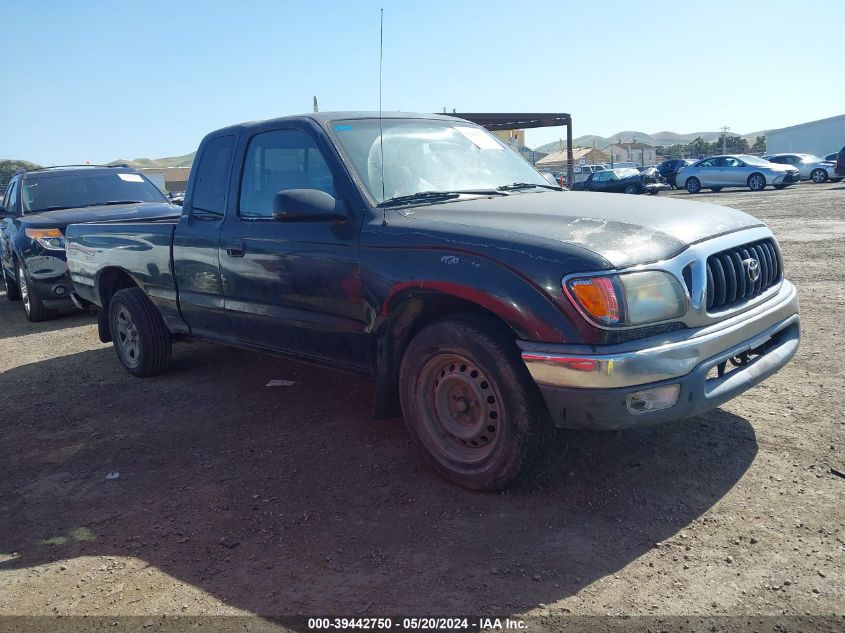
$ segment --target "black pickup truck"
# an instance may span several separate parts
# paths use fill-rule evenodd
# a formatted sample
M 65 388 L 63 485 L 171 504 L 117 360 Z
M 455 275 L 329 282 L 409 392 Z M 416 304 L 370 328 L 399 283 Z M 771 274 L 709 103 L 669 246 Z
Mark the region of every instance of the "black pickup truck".
M 554 186 L 486 130 L 460 119 L 437 115 L 350 113 L 320 113 L 232 126 L 212 133 L 201 142 L 179 219 L 70 225 L 66 233 L 69 266 L 78 304 L 99 306 L 101 340 L 112 340 L 122 365 L 141 377 L 166 370 L 173 339 L 198 337 L 374 375 L 376 417 L 403 415 L 415 444 L 442 476 L 469 488 L 491 490 L 505 486 L 532 464 L 554 426 L 602 431 L 690 417 L 718 406 L 779 370 L 795 353 L 799 340 L 798 300 L 794 286 L 784 278 L 781 254 L 771 231 L 757 219 L 733 209 L 695 202 L 569 192 Z

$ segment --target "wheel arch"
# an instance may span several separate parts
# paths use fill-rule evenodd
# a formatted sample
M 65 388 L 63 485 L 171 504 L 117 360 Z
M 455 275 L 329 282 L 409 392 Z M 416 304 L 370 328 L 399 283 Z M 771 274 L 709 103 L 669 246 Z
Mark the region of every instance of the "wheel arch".
M 547 321 L 509 301 L 478 289 L 447 282 L 417 282 L 412 283 L 414 289 L 399 287 L 383 305 L 370 352 L 370 361 L 376 380 L 375 418 L 382 419 L 400 415 L 398 388 L 398 371 L 405 351 L 413 337 L 426 326 L 440 319 L 461 314 L 475 314 L 485 316 L 498 325 L 514 339 L 543 340 L 564 340 L 564 334 L 550 325 Z M 559 319 L 565 319 L 564 313 L 558 312 Z

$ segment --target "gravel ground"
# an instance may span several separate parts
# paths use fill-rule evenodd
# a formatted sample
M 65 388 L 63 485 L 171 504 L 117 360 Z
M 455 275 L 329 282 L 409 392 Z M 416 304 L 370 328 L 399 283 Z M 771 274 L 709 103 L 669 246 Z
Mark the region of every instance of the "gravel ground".
M 542 472 L 503 494 L 479 494 L 451 487 L 432 473 L 414 452 L 400 420 L 372 421 L 372 386 L 369 380 L 206 343 L 177 344 L 170 373 L 150 379 L 133 379 L 119 366 L 111 347 L 98 343 L 93 318 L 78 312 L 41 325 L 26 322 L 19 303 L 0 302 L 0 615 L 348 614 L 353 615 L 477 613 L 611 615 L 845 615 L 845 544 L 843 538 L 845 480 L 830 470 L 845 471 L 845 389 L 842 326 L 845 304 L 845 183 L 795 186 L 783 191 L 702 193 L 694 199 L 738 207 L 768 221 L 781 243 L 788 277 L 797 284 L 801 295 L 803 339 L 797 357 L 774 378 L 708 415 L 648 429 L 602 434 L 561 432 L 555 440 L 555 457 Z M 271 379 L 296 380 L 294 386 L 267 388 Z

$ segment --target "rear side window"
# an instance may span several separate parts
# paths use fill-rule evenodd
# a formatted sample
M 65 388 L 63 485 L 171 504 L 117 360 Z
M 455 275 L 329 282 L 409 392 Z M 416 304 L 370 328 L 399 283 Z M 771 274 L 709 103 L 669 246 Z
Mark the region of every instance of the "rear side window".
M 225 212 L 227 202 L 229 182 L 232 166 L 235 143 L 235 135 L 228 135 L 211 139 L 206 145 L 198 166 L 192 205 L 193 209 L 223 216 Z
M 239 215 L 244 218 L 271 218 L 274 198 L 279 191 L 294 189 L 317 189 L 334 196 L 335 192 L 333 175 L 321 152 L 308 134 L 298 130 L 277 130 L 258 134 L 250 142 L 245 160 L 240 194 Z

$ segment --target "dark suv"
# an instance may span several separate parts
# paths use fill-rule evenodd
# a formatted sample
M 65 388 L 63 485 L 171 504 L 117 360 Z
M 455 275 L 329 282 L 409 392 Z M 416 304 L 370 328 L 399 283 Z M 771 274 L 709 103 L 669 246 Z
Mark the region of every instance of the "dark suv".
M 5 286 L 7 298 L 12 301 L 21 300 L 27 317 L 31 321 L 40 321 L 56 317 L 59 309 L 72 306 L 71 293 L 72 287 L 66 263 L 64 231 L 68 224 L 155 216 L 170 217 L 179 213 L 179 208 L 170 204 L 162 192 L 139 172 L 126 166 L 68 166 L 18 171 L 10 181 L 0 208 L 0 278 Z
M 837 176 L 841 176 L 845 177 L 845 146 L 839 152 L 837 156 L 835 169 Z

